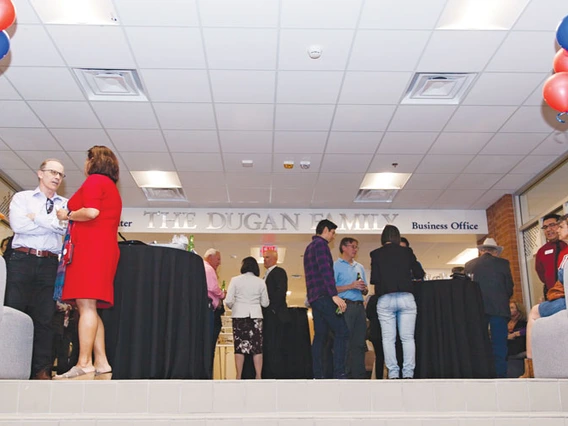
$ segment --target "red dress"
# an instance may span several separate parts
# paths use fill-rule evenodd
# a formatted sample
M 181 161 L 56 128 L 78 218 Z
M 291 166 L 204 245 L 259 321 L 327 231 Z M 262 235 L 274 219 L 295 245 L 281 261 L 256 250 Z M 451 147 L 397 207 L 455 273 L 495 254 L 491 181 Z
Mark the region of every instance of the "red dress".
M 97 308 L 109 308 L 113 306 L 114 300 L 114 279 L 120 254 L 117 241 L 117 235 L 122 207 L 122 201 L 115 183 L 109 177 L 98 174 L 93 174 L 88 176 L 83 184 L 79 189 L 68 201 L 68 210 L 75 211 L 84 207 L 97 209 L 101 213 L 93 220 L 82 222 L 74 221 L 71 233 L 71 240 L 74 246 L 72 262 L 67 266 L 62 296 L 63 301 L 72 301 L 76 299 L 97 299 Z

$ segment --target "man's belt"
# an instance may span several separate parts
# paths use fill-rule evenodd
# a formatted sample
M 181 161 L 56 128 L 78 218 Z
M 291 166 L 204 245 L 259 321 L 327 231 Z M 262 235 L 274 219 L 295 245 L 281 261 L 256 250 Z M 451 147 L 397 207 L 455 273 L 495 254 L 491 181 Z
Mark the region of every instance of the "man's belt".
M 344 299 L 344 301 L 348 304 L 363 305 L 363 301 L 355 301 Z
M 22 252 L 27 254 L 30 255 L 42 258 L 59 258 L 58 254 L 45 250 L 37 250 L 32 248 L 22 247 L 17 247 L 12 249 L 15 251 Z

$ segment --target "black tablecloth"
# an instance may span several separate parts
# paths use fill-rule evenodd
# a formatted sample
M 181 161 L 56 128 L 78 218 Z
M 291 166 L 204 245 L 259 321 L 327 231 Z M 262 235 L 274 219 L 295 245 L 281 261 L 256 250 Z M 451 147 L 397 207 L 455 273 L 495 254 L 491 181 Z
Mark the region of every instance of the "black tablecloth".
M 211 352 L 210 347 L 210 312 L 208 308 L 207 287 L 202 257 L 195 254 L 176 249 L 141 245 L 120 245 L 121 254 L 115 280 L 115 306 L 101 313 L 105 325 L 107 354 L 113 369 L 113 379 L 210 379 Z
M 454 279 L 456 280 L 439 280 L 418 282 L 415 286 L 415 295 L 418 311 L 415 334 L 416 346 L 416 361 L 415 378 L 494 378 L 495 374 L 491 348 L 485 319 L 483 303 L 479 286 L 476 282 Z

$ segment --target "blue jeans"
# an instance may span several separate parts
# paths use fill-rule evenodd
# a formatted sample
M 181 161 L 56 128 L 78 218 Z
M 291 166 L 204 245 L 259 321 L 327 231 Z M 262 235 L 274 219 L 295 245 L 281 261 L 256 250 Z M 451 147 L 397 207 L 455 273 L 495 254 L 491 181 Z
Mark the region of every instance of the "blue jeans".
M 323 297 L 311 303 L 314 327 L 314 337 L 312 345 L 313 369 L 314 378 L 319 379 L 325 378 L 323 367 L 322 358 L 323 344 L 330 328 L 334 335 L 333 354 L 333 362 L 334 378 L 339 379 L 346 379 L 345 368 L 346 350 L 349 334 L 345 321 L 342 315 L 337 316 L 336 312 L 337 306 L 333 301 L 331 297 Z
M 496 373 L 497 378 L 503 378 L 507 377 L 507 360 L 508 348 L 507 344 L 508 332 L 508 320 L 506 317 L 485 315 L 486 324 L 489 326 L 490 332 L 490 337 Z
M 397 331 L 397 323 L 403 350 L 403 363 L 402 374 L 403 378 L 413 378 L 415 365 L 415 347 L 414 334 L 417 311 L 415 300 L 413 294 L 404 292 L 397 292 L 384 295 L 379 298 L 377 304 L 377 311 L 382 332 L 382 338 L 384 357 L 389 379 L 399 378 L 400 370 L 397 360 L 395 346 Z

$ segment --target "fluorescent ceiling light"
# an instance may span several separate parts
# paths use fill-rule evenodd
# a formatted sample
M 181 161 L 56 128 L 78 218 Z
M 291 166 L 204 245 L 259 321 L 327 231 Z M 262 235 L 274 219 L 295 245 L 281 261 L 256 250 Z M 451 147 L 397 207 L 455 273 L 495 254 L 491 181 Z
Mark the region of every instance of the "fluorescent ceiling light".
M 463 265 L 469 261 L 477 257 L 478 257 L 478 249 L 476 248 L 467 248 L 460 253 L 455 257 L 448 262 L 446 263 L 449 265 Z
M 141 188 L 181 188 L 182 186 L 179 177 L 176 172 L 166 171 L 132 171 L 130 172 L 136 183 Z
M 449 0 L 435 29 L 456 30 L 509 30 L 514 24 L 529 2 L 529 0 Z
M 118 19 L 111 0 L 31 0 L 32 5 L 44 24 L 92 25 L 118 25 Z
M 402 189 L 409 179 L 412 174 L 408 173 L 390 173 L 370 173 L 366 174 L 364 179 L 359 189 Z

